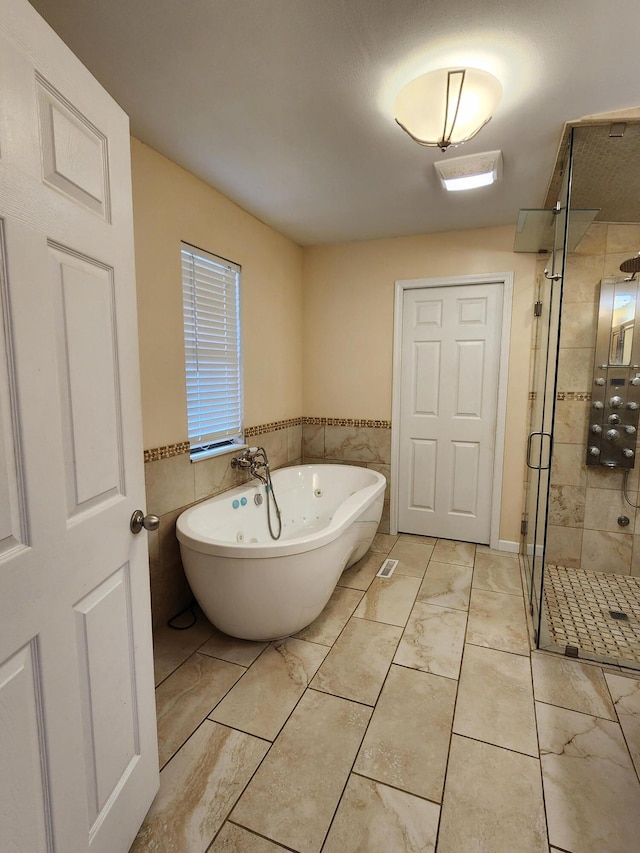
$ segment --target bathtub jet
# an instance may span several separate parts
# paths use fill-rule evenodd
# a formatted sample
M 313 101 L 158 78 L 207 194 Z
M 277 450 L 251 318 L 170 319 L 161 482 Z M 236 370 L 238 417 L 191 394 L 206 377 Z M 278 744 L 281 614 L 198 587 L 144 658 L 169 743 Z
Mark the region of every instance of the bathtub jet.
M 386 481 L 383 475 L 371 469 L 343 465 L 323 464 L 283 468 L 272 473 L 273 486 L 277 493 L 282 517 L 282 533 L 277 542 L 271 538 L 264 509 L 265 485 L 258 481 L 236 488 L 189 508 L 177 520 L 177 532 L 184 569 L 194 595 L 207 618 L 224 633 L 247 640 L 271 640 L 294 634 L 314 621 L 326 605 L 343 571 L 362 557 L 371 545 L 381 517 Z

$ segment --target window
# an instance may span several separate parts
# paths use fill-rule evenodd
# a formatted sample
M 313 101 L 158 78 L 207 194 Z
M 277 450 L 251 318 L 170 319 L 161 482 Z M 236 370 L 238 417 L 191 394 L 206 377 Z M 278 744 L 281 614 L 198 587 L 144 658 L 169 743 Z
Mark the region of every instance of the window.
M 239 292 L 240 288 L 240 266 L 184 243 L 181 247 L 188 432 L 192 458 L 198 458 L 222 448 L 243 442 L 243 403 L 241 365 Z

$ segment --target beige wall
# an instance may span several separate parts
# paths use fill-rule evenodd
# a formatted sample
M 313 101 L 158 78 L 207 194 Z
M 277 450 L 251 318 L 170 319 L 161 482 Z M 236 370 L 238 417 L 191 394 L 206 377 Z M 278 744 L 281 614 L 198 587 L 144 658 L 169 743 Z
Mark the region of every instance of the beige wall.
M 144 447 L 150 449 L 187 440 L 180 267 L 180 241 L 185 241 L 242 265 L 242 318 L 245 397 L 245 424 L 250 426 L 299 417 L 302 410 L 302 249 L 245 211 L 217 191 L 140 142 L 132 138 L 132 170 Z
M 514 226 L 491 228 L 307 248 L 304 253 L 304 287 L 303 326 L 304 330 L 303 411 L 305 416 L 391 420 L 394 280 L 514 271 L 515 277 L 510 352 L 507 421 L 500 538 L 518 543 L 522 504 L 532 314 L 536 255 L 512 253 Z

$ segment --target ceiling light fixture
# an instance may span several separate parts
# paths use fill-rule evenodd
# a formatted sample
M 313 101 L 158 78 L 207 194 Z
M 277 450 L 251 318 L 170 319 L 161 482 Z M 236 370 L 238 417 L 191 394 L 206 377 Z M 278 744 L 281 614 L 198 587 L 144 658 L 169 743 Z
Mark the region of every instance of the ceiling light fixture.
M 457 146 L 474 137 L 490 119 L 502 96 L 502 87 L 499 81 L 488 72 L 473 68 L 461 69 L 450 68 L 429 72 L 416 78 L 401 89 L 395 100 L 394 111 L 396 121 L 414 141 L 423 146 L 438 147 L 444 152 L 451 146 Z
M 434 163 L 434 167 L 444 188 L 449 191 L 460 191 L 490 185 L 499 179 L 502 174 L 502 155 L 500 150 L 458 157 Z

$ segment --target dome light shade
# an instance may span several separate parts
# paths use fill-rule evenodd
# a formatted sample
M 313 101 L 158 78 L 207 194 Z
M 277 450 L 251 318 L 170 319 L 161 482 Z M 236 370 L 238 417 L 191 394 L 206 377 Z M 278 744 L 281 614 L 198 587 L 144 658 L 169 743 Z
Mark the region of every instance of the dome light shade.
M 465 69 L 442 69 L 421 75 L 406 85 L 397 95 L 394 107 L 396 121 L 418 144 L 430 147 L 438 147 L 445 152 L 449 147 L 459 145 L 475 136 L 490 119 L 502 96 L 502 86 L 494 76 L 485 71 L 469 68 Z

